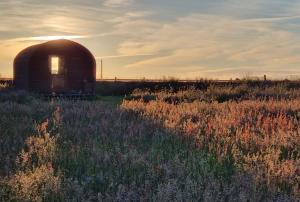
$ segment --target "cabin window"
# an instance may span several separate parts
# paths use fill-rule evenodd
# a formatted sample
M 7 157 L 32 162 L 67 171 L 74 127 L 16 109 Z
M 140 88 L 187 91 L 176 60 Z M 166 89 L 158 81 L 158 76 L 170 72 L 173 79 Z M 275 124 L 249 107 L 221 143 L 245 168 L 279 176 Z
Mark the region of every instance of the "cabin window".
M 50 59 L 51 73 L 52 74 L 59 74 L 60 66 L 60 58 L 56 56 L 52 56 Z

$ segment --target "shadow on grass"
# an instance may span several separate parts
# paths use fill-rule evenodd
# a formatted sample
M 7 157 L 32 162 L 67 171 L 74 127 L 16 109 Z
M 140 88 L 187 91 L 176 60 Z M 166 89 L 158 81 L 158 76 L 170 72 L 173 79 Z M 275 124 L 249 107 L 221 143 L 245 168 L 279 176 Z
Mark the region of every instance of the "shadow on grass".
M 8 117 L 7 126 L 1 125 L 1 131 L 6 142 L 11 146 L 16 142 L 20 145 L 16 148 L 6 147 L 6 154 L 17 154 L 8 157 L 10 162 L 19 159 L 16 167 L 11 165 L 11 171 L 5 175 L 5 185 L 1 186 L 0 199 L 36 201 L 41 199 L 45 201 L 102 201 L 241 201 L 273 200 L 272 195 L 257 187 L 249 176 L 238 174 L 230 162 L 219 163 L 214 155 L 198 150 L 194 143 L 193 139 L 181 138 L 155 121 L 145 118 L 131 111 L 127 111 L 110 104 L 97 101 L 77 101 L 73 102 L 63 101 L 52 103 L 39 100 L 35 100 L 27 105 L 14 103 L 10 106 L 4 103 L 0 109 L 2 110 L 1 120 L 6 120 L 4 115 Z M 48 122 L 39 125 L 34 135 L 27 138 L 17 138 L 18 134 L 26 135 L 22 130 L 36 120 L 42 121 L 45 114 L 49 115 Z M 12 122 L 19 114 L 25 114 L 21 124 Z M 14 136 L 10 137 L 8 132 L 4 132 L 8 127 L 11 132 L 14 125 L 19 125 L 14 131 Z M 26 141 L 24 153 L 20 150 Z M 34 115 L 43 111 L 43 115 Z M 1 169 L 10 170 L 2 166 Z M 54 138 L 55 142 L 49 139 Z M 50 136 L 45 136 L 48 132 Z M 46 178 L 44 173 L 48 173 Z

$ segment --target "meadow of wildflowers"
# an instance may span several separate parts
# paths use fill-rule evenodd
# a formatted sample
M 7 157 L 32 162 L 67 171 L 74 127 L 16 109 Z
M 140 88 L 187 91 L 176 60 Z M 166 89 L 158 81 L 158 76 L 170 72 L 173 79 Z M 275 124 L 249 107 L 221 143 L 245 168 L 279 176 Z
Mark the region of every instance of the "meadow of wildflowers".
M 45 100 L 24 93 L 4 90 L 0 91 L 0 163 L 0 201 L 296 201 L 299 197 L 300 147 L 299 136 L 300 103 L 297 90 L 283 90 L 275 96 L 279 88 L 250 91 L 244 87 L 219 90 L 212 87 L 204 91 L 193 89 L 175 92 L 166 91 L 154 92 L 137 91 L 117 106 L 108 102 L 99 101 Z M 269 96 L 262 97 L 262 92 Z

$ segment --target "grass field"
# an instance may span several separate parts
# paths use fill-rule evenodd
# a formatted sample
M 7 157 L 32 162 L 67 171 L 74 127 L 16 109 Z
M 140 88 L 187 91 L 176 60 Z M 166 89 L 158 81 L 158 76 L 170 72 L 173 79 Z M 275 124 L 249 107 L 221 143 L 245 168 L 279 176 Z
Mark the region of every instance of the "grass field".
M 0 201 L 296 201 L 300 199 L 300 131 L 299 127 L 300 117 L 300 89 L 288 87 L 286 85 L 260 86 L 254 88 L 244 85 L 219 87 L 213 86 L 201 90 L 194 88 L 182 90 L 137 90 L 124 98 L 112 96 L 97 96 L 95 100 L 89 101 L 55 100 L 47 101 L 24 92 L 15 92 L 4 88 L 0 92 L 0 163 Z

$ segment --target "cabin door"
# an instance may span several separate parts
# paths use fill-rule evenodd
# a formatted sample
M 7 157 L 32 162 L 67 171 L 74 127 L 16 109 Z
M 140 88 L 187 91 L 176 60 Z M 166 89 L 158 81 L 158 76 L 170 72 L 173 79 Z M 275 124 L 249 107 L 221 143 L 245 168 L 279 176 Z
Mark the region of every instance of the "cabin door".
M 66 84 L 65 79 L 63 59 L 57 56 L 52 56 L 50 57 L 51 75 L 51 88 L 52 92 L 65 92 Z

